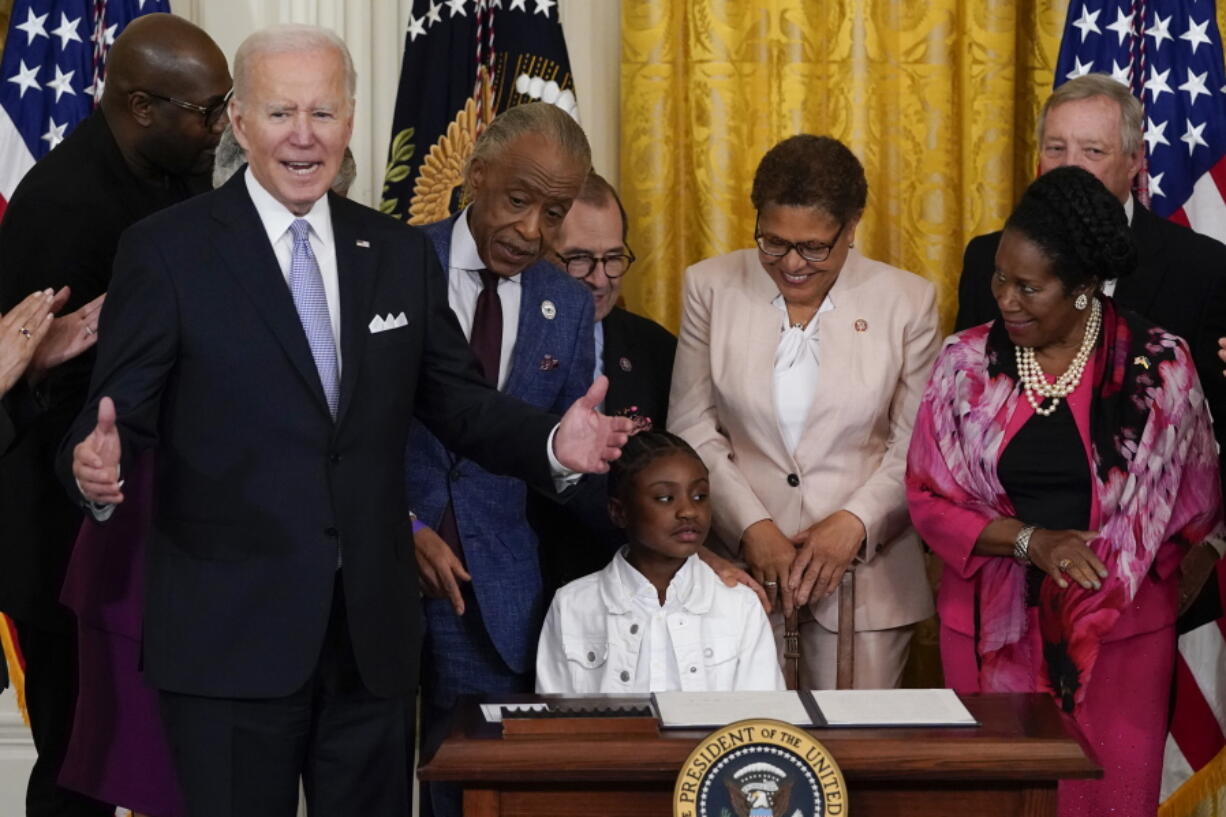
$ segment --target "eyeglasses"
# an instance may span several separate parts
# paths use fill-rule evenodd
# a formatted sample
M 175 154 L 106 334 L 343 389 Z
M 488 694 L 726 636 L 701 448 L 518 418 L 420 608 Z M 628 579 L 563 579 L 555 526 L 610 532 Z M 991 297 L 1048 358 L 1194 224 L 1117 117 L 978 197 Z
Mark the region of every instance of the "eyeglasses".
M 845 221 L 829 244 L 818 242 L 790 242 L 774 237 L 766 236 L 761 233 L 757 222 L 755 226 L 755 240 L 761 252 L 766 255 L 776 258 L 782 258 L 794 249 L 802 259 L 814 263 L 819 263 L 824 261 L 829 257 L 846 226 Z
M 625 253 L 613 253 L 598 258 L 589 253 L 577 253 L 572 255 L 559 257 L 565 268 L 572 277 L 582 279 L 590 275 L 595 269 L 598 263 L 603 265 L 604 275 L 612 280 L 623 276 L 636 258 L 628 247 Z
M 220 101 L 208 106 L 203 106 L 173 97 L 161 95 L 148 91 L 143 91 L 147 96 L 163 101 L 168 102 L 179 107 L 199 114 L 203 117 L 206 128 L 212 130 L 220 120 L 233 94 L 233 89 L 230 89 Z

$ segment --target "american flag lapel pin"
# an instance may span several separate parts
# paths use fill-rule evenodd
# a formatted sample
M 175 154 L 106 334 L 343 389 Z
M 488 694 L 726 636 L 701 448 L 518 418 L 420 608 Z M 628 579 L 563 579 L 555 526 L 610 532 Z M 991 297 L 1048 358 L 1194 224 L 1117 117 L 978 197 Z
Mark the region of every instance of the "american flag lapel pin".
M 540 371 L 550 371 L 557 368 L 560 364 L 559 360 L 553 356 L 546 354 L 542 360 L 540 367 Z

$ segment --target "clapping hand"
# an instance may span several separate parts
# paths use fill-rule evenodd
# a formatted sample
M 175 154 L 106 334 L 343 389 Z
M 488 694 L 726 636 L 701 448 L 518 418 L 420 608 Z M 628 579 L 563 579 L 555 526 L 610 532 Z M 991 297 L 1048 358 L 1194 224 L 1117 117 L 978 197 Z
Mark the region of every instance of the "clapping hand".
M 70 314 L 53 319 L 45 339 L 38 347 L 30 364 L 30 377 L 37 379 L 51 369 L 82 354 L 96 343 L 98 318 L 105 296 L 105 292 Z M 64 287 L 54 295 L 52 312 L 58 311 L 68 299 L 70 292 L 69 287 Z
M 120 439 L 116 425 L 116 412 L 112 399 L 104 396 L 99 403 L 95 429 L 80 443 L 74 448 L 72 471 L 85 498 L 92 502 L 100 504 L 119 504 L 125 499 L 121 491 L 123 483 L 119 478 L 121 447 Z
M 597 408 L 604 399 L 608 388 L 608 378 L 602 375 L 596 379 L 585 395 L 572 404 L 563 417 L 553 441 L 555 458 L 565 467 L 577 473 L 606 473 L 610 462 L 620 457 L 622 447 L 628 439 L 634 427 L 632 420 L 625 417 L 610 417 L 599 412 Z
M 54 306 L 53 290 L 47 289 L 30 295 L 0 319 L 0 395 L 6 393 L 23 375 L 52 325 Z

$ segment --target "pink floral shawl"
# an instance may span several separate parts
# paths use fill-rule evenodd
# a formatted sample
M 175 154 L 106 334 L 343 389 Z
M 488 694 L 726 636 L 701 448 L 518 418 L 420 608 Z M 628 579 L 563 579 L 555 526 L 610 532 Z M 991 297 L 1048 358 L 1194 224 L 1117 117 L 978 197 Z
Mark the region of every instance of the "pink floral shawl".
M 1033 689 L 1038 668 L 1038 688 L 1051 692 L 1068 712 L 1081 703 L 1103 637 L 1114 626 L 1165 542 L 1196 544 L 1221 527 L 1221 498 L 1217 458 L 1206 403 L 1187 347 L 1182 340 L 1115 308 L 1111 299 L 1104 299 L 1102 339 L 1091 363 L 1093 393 L 1090 416 L 1092 466 L 1102 534 L 1089 545 L 1110 571 L 1101 591 L 1088 591 L 1073 583 L 1064 591 L 1048 578 L 1041 583 L 1039 611 L 1043 656 L 1031 656 L 1026 636 L 1025 570 L 1010 558 L 990 558 L 977 574 L 977 646 L 981 660 L 981 687 L 985 692 Z M 993 518 L 1015 514 L 996 474 L 1007 422 L 1017 401 L 1025 399 L 1017 376 L 1015 351 L 999 321 L 964 331 L 946 342 L 924 394 L 909 457 L 908 485 Z

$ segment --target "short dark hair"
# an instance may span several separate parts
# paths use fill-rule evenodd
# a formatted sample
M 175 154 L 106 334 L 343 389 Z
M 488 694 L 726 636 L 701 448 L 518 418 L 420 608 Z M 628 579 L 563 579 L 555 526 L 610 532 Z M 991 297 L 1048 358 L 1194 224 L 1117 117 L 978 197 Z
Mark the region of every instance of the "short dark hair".
M 608 480 L 608 497 L 624 500 L 628 498 L 625 494 L 633 483 L 634 478 L 653 461 L 666 454 L 681 453 L 692 457 L 706 468 L 705 464 L 695 450 L 682 438 L 672 433 L 661 430 L 649 430 L 632 435 L 622 449 L 621 457 L 611 462 Z
M 857 157 L 842 143 L 833 137 L 801 134 L 780 141 L 764 155 L 755 172 L 751 195 L 752 204 L 759 212 L 768 204 L 819 208 L 843 224 L 859 215 L 866 205 L 868 186 L 863 167 Z
M 616 206 L 621 218 L 623 244 L 628 240 L 628 222 L 627 215 L 619 196 L 614 187 L 603 177 L 593 169 L 588 174 L 575 200 L 594 207 L 603 207 L 611 203 Z
M 1087 284 L 1122 277 L 1132 272 L 1137 264 L 1137 250 L 1122 204 L 1093 174 L 1077 166 L 1065 166 L 1048 171 L 1031 183 L 1005 224 L 1005 229 L 1016 230 L 1039 247 L 1053 265 L 1053 270 L 1068 292 Z

